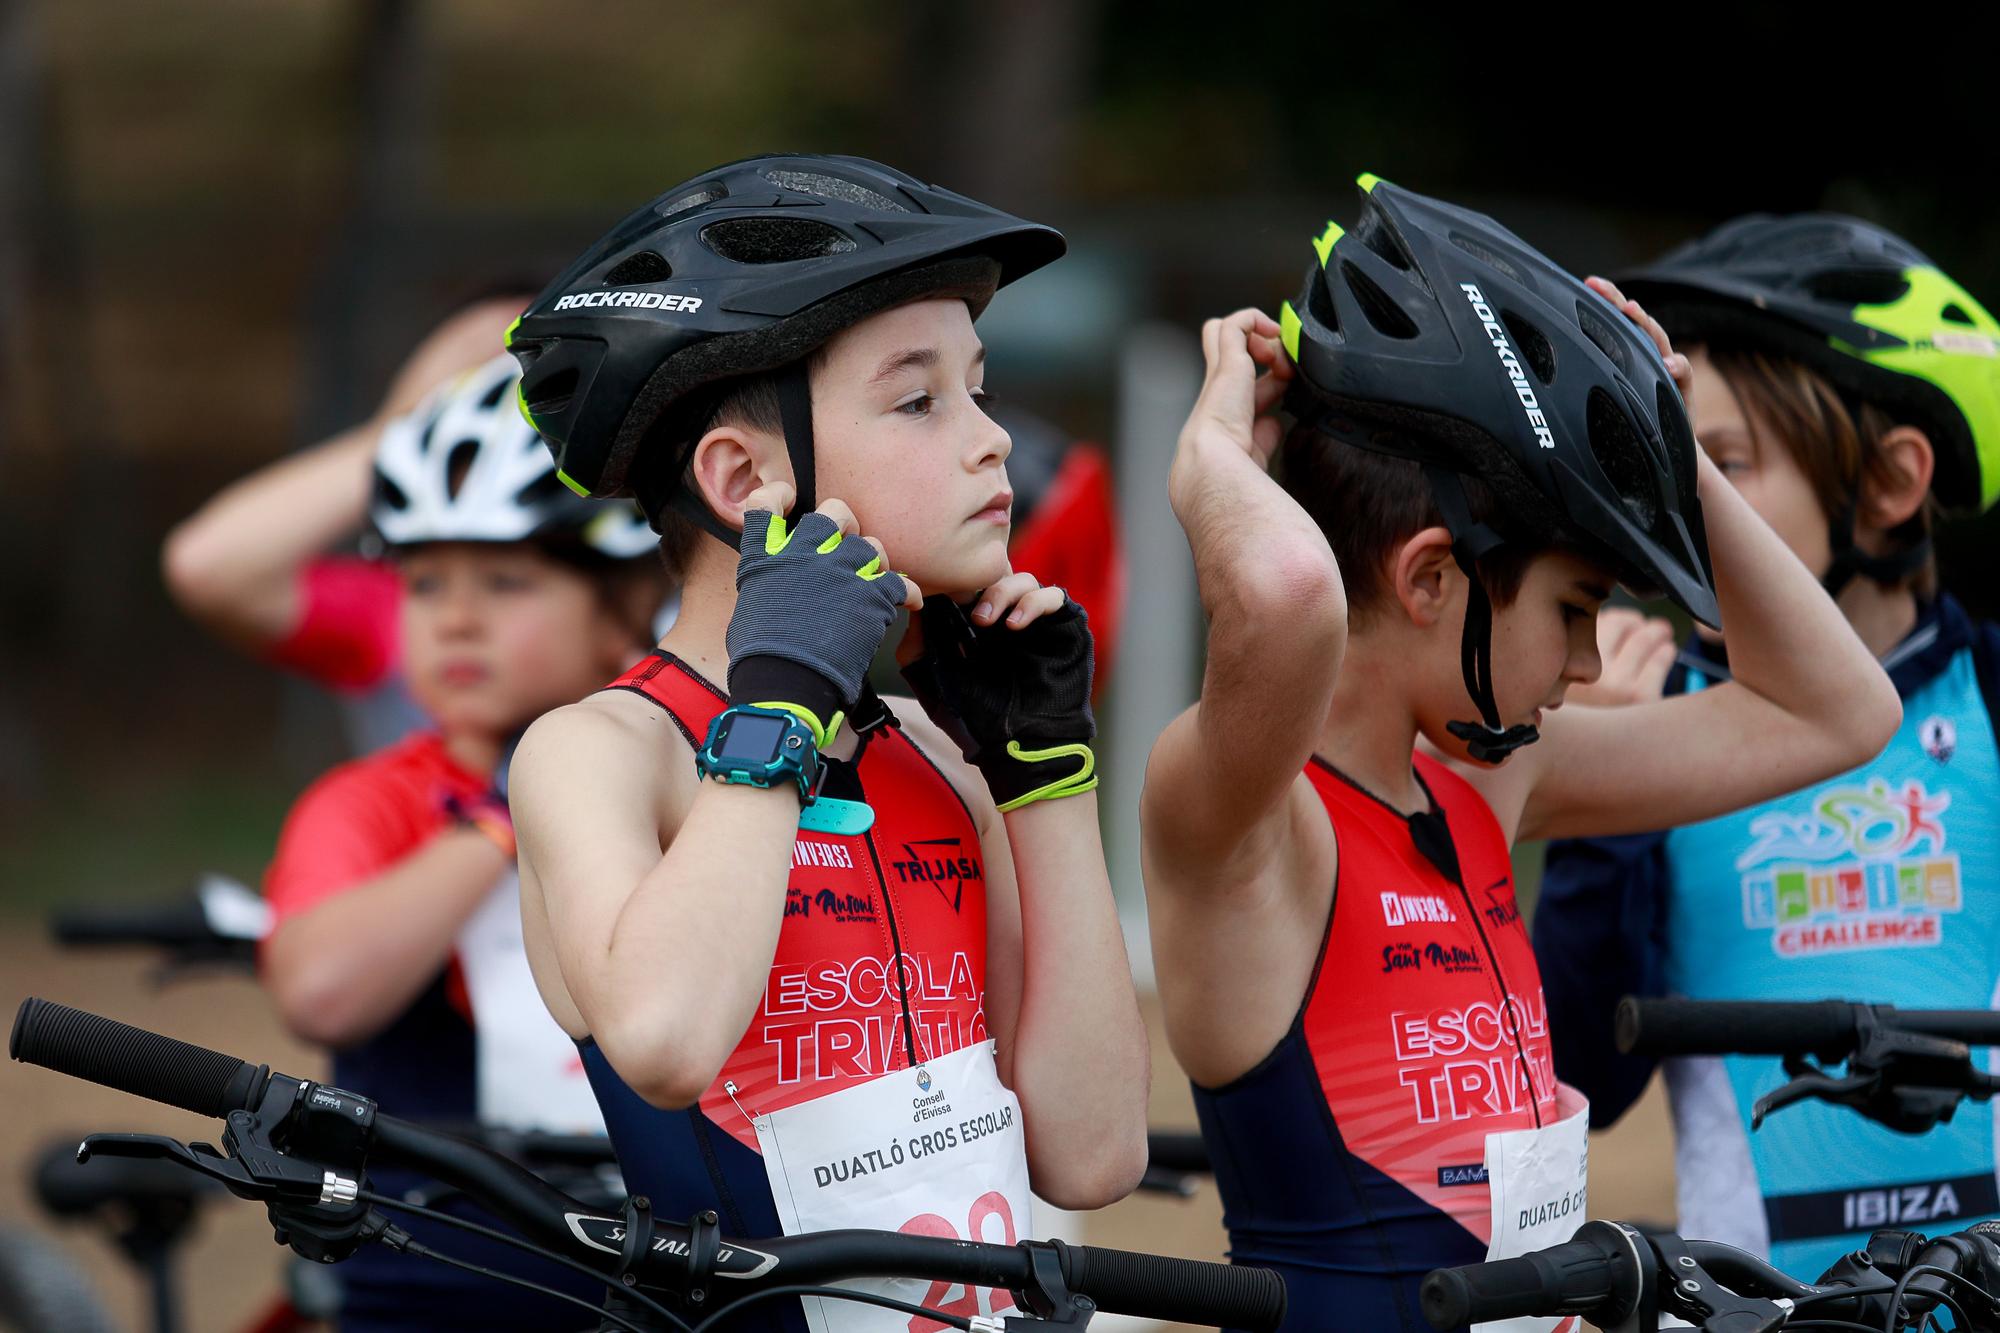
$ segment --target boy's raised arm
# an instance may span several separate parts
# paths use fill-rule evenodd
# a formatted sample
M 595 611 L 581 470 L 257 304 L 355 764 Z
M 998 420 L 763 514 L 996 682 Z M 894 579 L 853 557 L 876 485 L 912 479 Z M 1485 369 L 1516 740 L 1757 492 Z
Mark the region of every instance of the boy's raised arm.
M 162 550 L 162 573 L 170 593 L 187 614 L 246 651 L 261 652 L 292 631 L 302 615 L 300 573 L 312 561 L 351 536 L 364 523 L 370 491 L 370 467 L 385 423 L 415 408 L 425 395 L 453 374 L 488 359 L 500 350 L 500 332 L 517 307 L 517 301 L 483 301 L 445 320 L 406 359 L 375 414 L 308 450 L 273 462 L 224 488 L 170 532 Z
M 1638 832 L 1683 825 L 1769 799 L 1852 767 L 1878 753 L 1901 724 L 1901 702 L 1893 684 L 1817 581 L 1702 453 L 1697 452 L 1698 486 L 1734 682 L 1689 695 L 1626 708 L 1570 710 L 1550 717 L 1533 787 L 1524 807 L 1518 835 L 1525 838 Z M 1652 334 L 1671 364 L 1679 361 L 1656 322 L 1606 284 L 1606 293 Z
M 1170 499 L 1193 552 L 1200 595 L 1210 625 L 1201 702 L 1170 725 L 1156 744 L 1149 765 L 1145 804 L 1151 836 L 1165 849 L 1212 864 L 1228 859 L 1258 830 L 1270 826 L 1313 748 L 1329 703 L 1346 639 L 1346 602 L 1335 557 L 1312 519 L 1268 476 L 1267 467 L 1281 435 L 1274 410 L 1292 373 L 1274 321 L 1252 309 L 1203 325 L 1206 383 L 1183 431 L 1170 477 Z

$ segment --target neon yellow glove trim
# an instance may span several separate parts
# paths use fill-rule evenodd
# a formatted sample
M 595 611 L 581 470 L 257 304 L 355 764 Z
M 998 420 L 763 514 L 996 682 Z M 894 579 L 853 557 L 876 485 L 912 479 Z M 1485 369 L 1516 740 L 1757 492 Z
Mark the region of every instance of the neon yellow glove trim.
M 806 724 L 813 734 L 816 745 L 822 752 L 833 743 L 845 718 L 844 710 L 835 712 L 829 722 L 823 725 L 817 715 L 802 706 L 782 701 L 754 702 L 751 707 L 788 712 Z
M 1094 752 L 1088 744 L 1074 743 L 1037 751 L 1024 750 L 1018 741 L 1009 741 L 1006 749 L 1009 756 L 1022 762 L 1035 763 L 1069 757 L 1081 758 L 1083 766 L 1077 771 L 998 806 L 999 812 L 1008 813 L 1038 801 L 1056 799 L 1081 794 L 1097 787 Z
M 558 468 L 557 475 L 559 480 L 572 491 L 579 496 L 586 499 L 593 498 L 589 489 Z

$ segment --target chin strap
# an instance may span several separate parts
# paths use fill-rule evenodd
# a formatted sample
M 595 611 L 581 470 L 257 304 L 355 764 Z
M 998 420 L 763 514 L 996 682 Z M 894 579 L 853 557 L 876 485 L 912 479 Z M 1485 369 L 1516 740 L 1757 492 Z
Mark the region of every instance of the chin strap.
M 789 516 L 795 520 L 814 511 L 817 505 L 814 442 L 809 373 L 806 358 L 801 358 L 776 371 L 776 385 L 781 425 L 794 475 L 796 498 Z M 735 552 L 740 544 L 742 534 L 721 521 L 701 499 L 697 490 L 678 487 L 667 503 Z
M 1479 763 L 1497 764 L 1540 737 L 1536 727 L 1526 724 L 1503 728 L 1493 693 L 1492 668 L 1491 601 L 1476 568 L 1477 562 L 1505 542 L 1490 526 L 1472 521 L 1459 476 L 1444 468 L 1426 463 L 1425 470 L 1435 501 L 1453 539 L 1452 554 L 1468 583 L 1468 600 L 1461 643 L 1461 667 L 1467 691 L 1479 712 L 1481 722 L 1449 721 L 1446 731 L 1466 744 L 1469 756 Z
M 1830 520 L 1829 534 L 1833 560 L 1820 580 L 1829 597 L 1836 597 L 1857 575 L 1888 587 L 1897 587 L 1924 568 L 1933 554 L 1930 536 L 1921 531 L 1920 521 L 1913 519 L 1903 527 L 1914 532 L 1914 540 L 1902 549 L 1883 555 L 1872 555 L 1860 550 L 1854 539 L 1855 502 L 1851 502 Z

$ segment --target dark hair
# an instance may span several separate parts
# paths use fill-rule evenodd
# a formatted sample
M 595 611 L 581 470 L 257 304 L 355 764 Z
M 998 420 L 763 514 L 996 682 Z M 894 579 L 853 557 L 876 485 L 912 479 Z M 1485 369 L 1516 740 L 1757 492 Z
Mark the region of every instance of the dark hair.
M 1830 523 L 1850 512 L 1870 485 L 1895 485 L 1902 477 L 1881 443 L 1898 422 L 1880 406 L 1846 397 L 1826 378 L 1796 359 L 1753 351 L 1709 346 L 1707 355 L 1743 409 L 1754 440 L 1761 422 L 1767 425 L 1810 483 L 1817 502 Z M 1914 515 L 1891 534 L 1893 548 L 1909 549 L 1929 538 L 1940 510 L 1934 494 L 1926 497 Z M 1903 581 L 1922 599 L 1934 596 L 1938 584 L 1934 557 Z
M 1388 561 L 1400 544 L 1426 527 L 1444 526 L 1420 462 L 1343 443 L 1311 426 L 1293 426 L 1281 445 L 1274 475 L 1284 490 L 1305 510 L 1326 537 L 1338 563 L 1351 616 L 1358 621 L 1385 605 L 1389 596 Z M 1473 475 L 1464 475 L 1463 487 L 1472 519 L 1502 532 L 1509 540 L 1477 564 L 1483 586 L 1496 606 L 1505 607 L 1515 599 L 1534 557 L 1562 549 L 1601 564 L 1578 539 L 1564 532 L 1528 532 L 1508 515 L 1492 487 Z
M 660 536 L 661 560 L 670 574 L 680 579 L 699 541 L 710 539 L 705 529 L 668 500 L 674 492 L 693 488 L 693 447 L 711 430 L 721 425 L 738 425 L 771 432 L 783 432 L 777 384 L 779 371 L 771 371 L 723 381 L 696 395 L 661 420 L 641 448 L 631 468 L 631 487 L 644 513 Z

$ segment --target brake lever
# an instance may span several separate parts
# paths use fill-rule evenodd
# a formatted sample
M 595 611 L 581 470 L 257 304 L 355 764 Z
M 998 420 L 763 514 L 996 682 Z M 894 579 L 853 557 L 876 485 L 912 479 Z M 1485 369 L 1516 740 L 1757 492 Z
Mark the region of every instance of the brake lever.
M 1789 1314 L 1785 1308 L 1769 1300 L 1741 1296 L 1727 1288 L 1702 1269 L 1679 1236 L 1661 1233 L 1644 1237 L 1661 1261 L 1660 1309 L 1692 1322 L 1705 1333 L 1773 1333 L 1782 1328 Z
M 1770 1113 L 1805 1100 L 1814 1099 L 1860 1108 L 1879 1088 L 1882 1076 L 1878 1073 L 1848 1075 L 1836 1078 L 1809 1064 L 1805 1064 L 1805 1073 L 1792 1069 L 1793 1061 L 1787 1060 L 1787 1070 L 1795 1075 L 1792 1080 L 1774 1091 L 1761 1097 L 1753 1104 L 1752 1130 L 1759 1129 Z
M 281 1157 L 279 1169 L 254 1170 L 205 1143 L 185 1144 L 165 1136 L 132 1134 L 100 1134 L 88 1136 L 79 1147 L 76 1160 L 82 1164 L 97 1156 L 143 1160 L 164 1160 L 219 1183 L 240 1198 L 262 1202 L 290 1201 L 317 1204 L 331 1201 L 337 1194 L 330 1183 L 332 1172 L 321 1173 Z
M 1836 1077 L 1802 1057 L 1787 1057 L 1783 1065 L 1793 1080 L 1753 1104 L 1752 1128 L 1758 1128 L 1769 1113 L 1808 1098 L 1848 1107 L 1898 1132 L 1918 1135 L 1952 1119 L 1959 1104 L 1968 1096 L 1980 1101 L 1991 1099 L 2000 1082 L 1975 1068 L 1967 1044 L 1929 1034 L 1882 1027 L 1870 1012 L 1858 1019 L 1856 1049 L 1847 1061 L 1847 1074 Z

